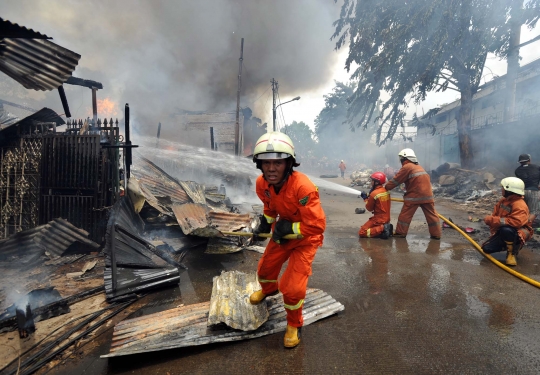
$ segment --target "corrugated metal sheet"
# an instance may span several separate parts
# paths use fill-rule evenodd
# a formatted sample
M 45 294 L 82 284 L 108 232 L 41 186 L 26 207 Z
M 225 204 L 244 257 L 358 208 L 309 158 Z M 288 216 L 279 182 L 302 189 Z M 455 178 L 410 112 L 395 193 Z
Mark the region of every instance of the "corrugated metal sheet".
M 206 254 L 226 254 L 238 252 L 242 250 L 243 241 L 247 241 L 247 237 L 230 236 L 232 237 L 215 237 L 209 238 L 206 250 L 205 251 Z
M 206 229 L 210 226 L 207 217 L 208 208 L 204 205 L 195 203 L 187 203 L 181 205 L 173 204 L 173 211 L 178 222 L 184 234 L 188 235 L 191 234 L 200 236 L 209 237 L 206 233 Z M 216 235 L 218 231 L 210 231 L 211 236 Z
M 255 330 L 268 320 L 269 314 L 268 309 L 265 303 L 253 305 L 249 302 L 249 296 L 260 288 L 256 273 L 247 274 L 242 272 L 234 271 L 222 272 L 221 275 L 213 278 L 213 286 L 207 323 L 208 326 L 216 325 L 222 323 L 232 328 L 244 331 L 251 331 Z
M 51 38 L 43 34 L 19 25 L 17 23 L 13 23 L 7 20 L 0 18 L 0 38 L 22 38 L 45 39 L 51 39 Z
M 194 203 L 206 204 L 205 189 L 204 185 L 191 181 L 179 181 L 180 185 L 182 186 L 184 190 Z
M 57 218 L 47 224 L 25 231 L 16 234 L 7 239 L 0 241 L 0 252 L 2 257 L 19 252 L 24 253 L 32 252 L 45 253 L 52 259 L 58 258 L 71 246 L 78 243 L 85 247 L 80 250 L 85 251 L 92 250 L 97 251 L 100 247 L 100 245 L 88 239 L 88 232 L 74 226 L 64 219 Z
M 47 224 L 38 232 L 34 238 L 34 242 L 48 253 L 51 258 L 59 257 L 74 243 L 78 242 L 96 250 L 100 249 L 100 245 L 88 239 L 89 233 L 82 229 L 76 227 L 67 221 L 61 218 L 57 218 Z
M 237 231 L 243 228 L 250 227 L 252 219 L 251 220 L 250 214 L 239 214 L 227 212 L 221 212 L 211 211 L 208 213 L 208 217 L 212 226 L 221 231 Z
M 153 194 L 154 197 L 170 197 L 171 200 L 176 203 L 186 203 L 191 202 L 191 200 L 184 190 L 181 185 L 176 182 L 160 178 L 157 176 L 151 176 L 140 170 L 134 169 L 132 171 L 133 176 L 136 177 L 142 187 L 146 189 Z
M 128 197 L 123 197 L 114 205 L 108 222 L 105 248 L 107 256 L 104 274 L 106 295 L 108 300 L 119 297 L 125 298 L 141 291 L 174 285 L 178 285 L 180 278 L 178 268 L 164 267 L 169 263 L 176 267 L 182 266 L 173 259 L 172 255 L 158 249 L 140 235 L 141 219 L 134 211 L 132 204 Z M 116 287 L 113 291 L 111 254 L 114 250 L 115 266 L 125 266 L 116 268 L 116 277 L 117 283 Z M 128 266 L 134 268 L 124 268 Z
M 118 279 L 117 284 L 117 288 L 114 292 L 112 289 L 112 281 L 111 268 L 104 269 L 104 281 L 107 299 L 111 299 L 116 297 L 128 295 L 159 288 L 174 286 L 178 285 L 180 280 L 179 272 L 178 268 L 139 269 L 119 268 L 117 270 Z
M 78 64 L 81 55 L 67 49 L 45 39 L 29 39 L 5 38 L 0 40 L 0 70 L 21 84 L 28 89 L 47 91 L 56 89 L 66 81 L 72 74 Z
M 13 132 L 16 128 L 20 128 L 22 133 L 26 134 L 24 128 L 33 125 L 37 122 L 49 123 L 54 122 L 58 126 L 65 124 L 65 121 L 54 111 L 50 109 L 45 107 L 37 112 L 15 122 L 10 123 L 0 127 L 0 133 L 4 133 L 8 129 L 13 130 Z
M 184 347 L 221 342 L 245 340 L 285 331 L 287 323 L 285 311 L 281 294 L 266 298 L 269 314 L 269 320 L 255 331 L 247 332 L 227 328 L 217 329 L 208 329 L 207 324 L 210 302 L 206 302 L 193 305 L 184 306 L 137 318 L 125 320 L 117 324 L 114 330 L 110 353 L 101 357 L 112 357 Z M 344 306 L 322 290 L 308 288 L 303 308 L 304 326 L 307 326 L 315 322 L 344 310 Z

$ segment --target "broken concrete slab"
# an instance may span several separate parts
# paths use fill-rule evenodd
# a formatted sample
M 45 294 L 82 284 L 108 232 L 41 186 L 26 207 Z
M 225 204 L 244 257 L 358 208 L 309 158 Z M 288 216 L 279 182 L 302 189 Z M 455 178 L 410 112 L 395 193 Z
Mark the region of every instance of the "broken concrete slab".
M 221 275 L 213 278 L 213 288 L 210 303 L 210 307 L 207 325 L 210 326 L 223 323 L 230 327 L 244 331 L 252 331 L 258 328 L 268 320 L 269 314 L 268 309 L 265 303 L 254 305 L 250 304 L 249 300 L 249 296 L 260 288 L 256 273 L 247 274 L 242 272 L 234 271 L 222 272 Z
M 256 330 L 248 332 L 236 330 L 226 327 L 219 329 L 211 329 L 206 326 L 210 307 L 210 302 L 184 306 L 145 316 L 122 321 L 115 326 L 112 342 L 109 354 L 101 356 L 101 358 L 114 357 L 191 346 L 221 342 L 245 340 L 285 331 L 287 323 L 285 311 L 281 294 L 266 299 L 270 315 L 268 321 Z M 322 290 L 308 288 L 303 309 L 304 327 L 344 310 L 344 306 Z

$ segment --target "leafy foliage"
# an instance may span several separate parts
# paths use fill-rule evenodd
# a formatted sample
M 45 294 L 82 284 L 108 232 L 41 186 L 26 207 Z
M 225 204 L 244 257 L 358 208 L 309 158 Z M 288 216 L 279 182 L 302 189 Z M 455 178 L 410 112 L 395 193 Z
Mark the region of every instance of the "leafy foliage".
M 379 117 L 381 122 L 390 126 L 388 133 L 382 140 L 380 127 L 377 136 L 377 142 L 380 146 L 393 137 L 398 126 L 404 124 L 405 112 L 410 100 L 418 103 L 424 100 L 427 93 L 453 89 L 462 93 L 462 106 L 471 105 L 472 97 L 479 87 L 481 76 L 489 51 L 505 57 L 508 53 L 511 6 L 518 7 L 524 2 L 513 0 L 431 0 L 344 0 L 339 19 L 334 23 L 335 29 L 336 49 L 341 48 L 349 40 L 349 53 L 346 63 L 346 69 L 352 72 L 351 78 L 358 81 L 358 86 L 349 99 L 350 106 L 347 113 L 347 121 L 363 128 L 367 127 L 374 116 L 383 91 L 391 97 L 383 103 Z M 532 26 L 539 18 L 532 15 L 538 11 L 538 0 L 528 2 L 520 20 Z M 467 132 L 470 128 L 470 110 L 458 122 L 458 132 Z
M 293 121 L 292 123 L 283 127 L 281 131 L 289 136 L 293 142 L 295 146 L 295 150 L 297 155 L 299 159 L 310 156 L 313 153 L 316 143 L 313 138 L 314 133 L 308 125 L 303 122 L 299 122 Z
M 353 83 L 346 84 L 341 82 L 335 81 L 335 86 L 330 94 L 324 95 L 325 102 L 325 106 L 315 120 L 315 133 L 319 136 L 327 127 L 335 126 L 346 121 L 348 106 L 347 100 L 353 93 L 355 87 Z

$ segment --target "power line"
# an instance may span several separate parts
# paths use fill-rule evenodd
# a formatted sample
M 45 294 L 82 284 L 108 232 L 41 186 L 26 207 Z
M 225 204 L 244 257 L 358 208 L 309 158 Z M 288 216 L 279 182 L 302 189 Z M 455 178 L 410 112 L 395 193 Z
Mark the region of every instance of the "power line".
M 281 106 L 281 108 L 280 106 L 281 114 L 283 121 L 283 127 L 287 126 L 286 125 L 286 124 L 283 112 L 283 107 Z M 280 104 L 281 105 L 281 100 L 280 99 L 279 92 L 277 92 L 278 98 L 278 100 Z

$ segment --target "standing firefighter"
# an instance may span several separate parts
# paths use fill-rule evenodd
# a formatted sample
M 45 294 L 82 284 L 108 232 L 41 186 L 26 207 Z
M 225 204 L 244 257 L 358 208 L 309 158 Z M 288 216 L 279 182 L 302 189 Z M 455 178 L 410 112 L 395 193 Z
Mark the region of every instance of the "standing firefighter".
M 371 182 L 371 189 L 368 195 L 364 191 L 360 194 L 366 203 L 366 210 L 373 212 L 374 216 L 369 219 L 359 230 L 359 236 L 369 238 L 378 237 L 383 239 L 387 239 L 392 235 L 393 231 L 392 223 L 390 225 L 390 211 L 391 205 L 390 194 L 384 187 L 386 180 L 385 174 L 381 172 L 375 172 L 370 176 Z
M 340 164 L 338 165 L 338 169 L 339 167 L 341 174 L 341 176 L 344 180 L 344 175 L 346 168 L 346 166 L 343 160 L 341 160 Z
M 388 192 L 403 183 L 405 184 L 406 191 L 404 195 L 404 203 L 398 219 L 395 236 L 400 237 L 404 237 L 408 234 L 409 227 L 415 212 L 420 206 L 425 216 L 431 238 L 437 240 L 441 238 L 441 228 L 438 216 L 435 210 L 433 193 L 429 175 L 418 163 L 415 153 L 412 149 L 403 149 L 398 153 L 402 167 L 390 181 L 384 186 Z
M 507 251 L 506 265 L 515 266 L 517 265 L 516 257 L 525 242 L 531 238 L 533 233 L 530 225 L 528 208 L 523 198 L 525 185 L 523 181 L 515 177 L 508 177 L 501 180 L 502 192 L 503 197 L 495 206 L 492 215 L 485 216 L 484 221 L 490 228 L 491 236 L 482 246 L 484 253 L 491 253 L 503 251 Z
M 523 154 L 519 156 L 518 162 L 522 165 L 515 170 L 515 175 L 524 182 L 525 186 L 524 198 L 530 213 L 530 222 L 533 222 L 540 211 L 540 193 L 539 189 L 540 181 L 540 166 L 531 163 L 531 158 L 529 154 Z
M 279 132 L 269 132 L 260 137 L 255 146 L 253 159 L 257 166 L 264 173 L 256 180 L 256 192 L 264 206 L 264 213 L 261 217 L 261 224 L 253 233 L 269 233 L 273 226 L 273 234 L 258 265 L 257 273 L 262 289 L 253 293 L 250 297 L 251 304 L 257 304 L 263 301 L 267 296 L 282 292 L 287 318 L 287 327 L 284 339 L 284 346 L 291 349 L 300 343 L 300 328 L 303 324 L 302 310 L 309 276 L 312 272 L 311 266 L 317 250 L 323 244 L 323 234 L 326 224 L 326 218 L 320 203 L 318 189 L 304 174 L 292 170 L 297 166 L 293 143 L 287 135 Z M 302 239 L 288 240 L 282 238 L 288 234 L 300 234 Z M 288 265 L 278 282 L 278 277 L 283 265 L 288 259 Z

